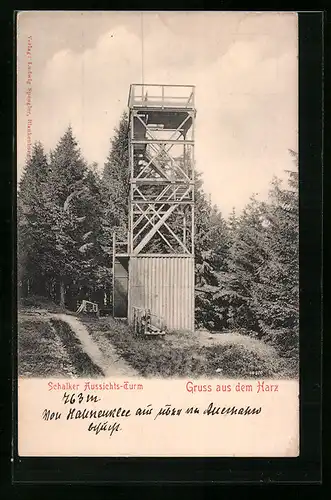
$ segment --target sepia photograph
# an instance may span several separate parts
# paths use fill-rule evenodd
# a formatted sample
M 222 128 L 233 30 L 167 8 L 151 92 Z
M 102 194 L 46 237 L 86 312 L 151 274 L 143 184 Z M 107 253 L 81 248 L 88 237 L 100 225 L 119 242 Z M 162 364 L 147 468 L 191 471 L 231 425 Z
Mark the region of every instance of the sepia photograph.
M 183 12 L 21 11 L 17 20 L 17 203 L 18 379 L 43 379 L 76 383 L 75 379 L 97 380 L 133 379 L 176 379 L 263 380 L 297 380 L 299 371 L 299 238 L 298 153 L 298 34 L 296 12 Z

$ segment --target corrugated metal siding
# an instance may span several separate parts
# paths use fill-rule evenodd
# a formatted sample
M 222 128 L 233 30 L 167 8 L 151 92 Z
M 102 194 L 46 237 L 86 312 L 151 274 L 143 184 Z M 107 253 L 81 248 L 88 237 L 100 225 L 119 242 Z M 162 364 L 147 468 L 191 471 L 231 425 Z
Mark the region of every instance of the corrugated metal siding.
M 137 257 L 130 257 L 129 280 L 130 280 L 129 291 L 129 320 L 132 320 L 132 306 L 145 308 L 149 308 L 152 313 L 164 319 L 168 329 L 185 330 L 194 331 L 194 259 L 191 257 Z

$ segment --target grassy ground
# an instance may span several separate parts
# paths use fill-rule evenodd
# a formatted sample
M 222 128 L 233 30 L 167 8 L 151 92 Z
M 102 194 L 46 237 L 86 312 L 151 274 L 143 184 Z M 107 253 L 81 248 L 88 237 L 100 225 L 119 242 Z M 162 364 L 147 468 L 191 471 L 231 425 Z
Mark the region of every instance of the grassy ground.
M 107 343 L 111 343 L 117 351 L 119 356 L 123 357 L 129 364 L 143 376 L 150 377 L 189 377 L 256 378 L 291 378 L 297 376 L 284 360 L 278 356 L 274 349 L 260 341 L 249 339 L 244 336 L 232 334 L 219 335 L 182 333 L 174 333 L 161 337 L 151 337 L 135 336 L 130 328 L 124 323 L 110 318 L 96 318 L 82 317 L 81 319 L 88 328 L 94 340 L 105 353 L 107 349 Z
M 84 351 L 80 342 L 75 336 L 68 325 L 63 321 L 52 319 L 49 313 L 67 312 L 55 304 L 40 300 L 33 300 L 26 303 L 20 304 L 18 319 L 18 375 L 22 377 L 81 377 L 92 377 L 103 376 L 102 371 L 95 365 Z
M 161 337 L 136 336 L 126 323 L 109 317 L 97 318 L 80 315 L 79 319 L 85 324 L 92 338 L 110 364 L 114 362 L 114 347 L 118 356 L 118 361 L 124 359 L 139 375 L 147 377 L 204 377 L 235 378 L 297 378 L 297 363 L 280 357 L 274 349 L 263 342 L 232 332 L 222 334 L 174 332 Z M 18 332 L 18 362 L 20 376 L 41 377 L 92 377 L 103 376 L 102 370 L 91 361 L 67 323 L 50 317 L 50 313 L 65 313 L 75 315 L 44 299 L 33 298 L 20 304 Z
M 19 318 L 18 327 L 18 372 L 19 376 L 37 377 L 70 377 L 77 376 L 77 372 L 74 364 L 70 358 L 59 336 L 56 331 L 48 321 L 44 318 L 30 314 L 29 317 L 23 315 Z

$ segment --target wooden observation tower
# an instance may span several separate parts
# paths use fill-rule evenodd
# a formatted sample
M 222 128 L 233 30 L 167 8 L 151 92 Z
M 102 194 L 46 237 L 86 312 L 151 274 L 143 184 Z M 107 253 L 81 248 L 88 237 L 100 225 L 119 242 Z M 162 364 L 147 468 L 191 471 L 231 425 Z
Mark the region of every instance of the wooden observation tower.
M 162 319 L 168 329 L 193 331 L 194 327 L 194 126 L 196 113 L 193 86 L 170 85 L 151 85 L 133 84 L 130 88 L 128 104 L 129 108 L 129 160 L 130 166 L 129 229 L 127 242 L 114 242 L 114 316 L 125 317 L 132 323 L 135 308 L 149 309 L 156 318 Z

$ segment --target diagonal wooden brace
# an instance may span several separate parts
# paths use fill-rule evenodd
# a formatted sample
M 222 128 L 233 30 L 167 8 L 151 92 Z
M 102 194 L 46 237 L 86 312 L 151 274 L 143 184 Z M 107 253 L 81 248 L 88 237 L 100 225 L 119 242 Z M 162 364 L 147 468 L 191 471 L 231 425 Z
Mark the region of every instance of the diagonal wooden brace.
M 158 221 L 150 231 L 146 235 L 134 250 L 133 254 L 138 254 L 148 243 L 164 223 L 170 216 L 175 209 L 177 205 L 171 205 L 168 210 Z

